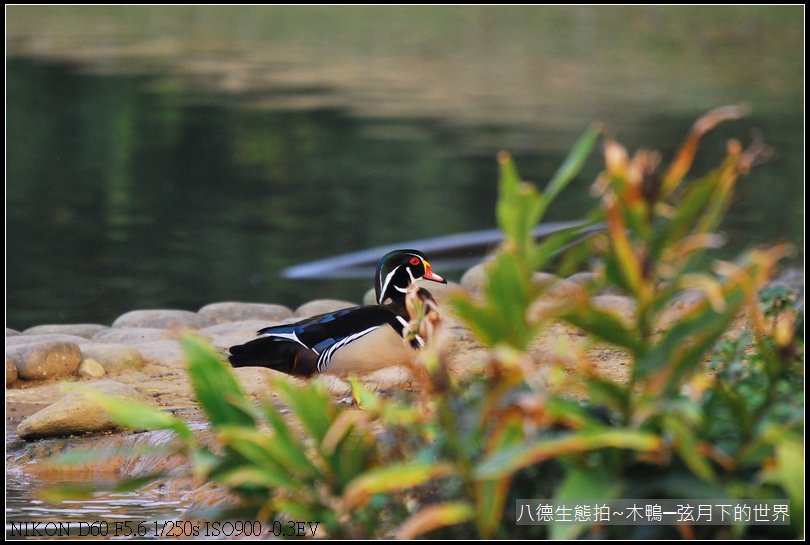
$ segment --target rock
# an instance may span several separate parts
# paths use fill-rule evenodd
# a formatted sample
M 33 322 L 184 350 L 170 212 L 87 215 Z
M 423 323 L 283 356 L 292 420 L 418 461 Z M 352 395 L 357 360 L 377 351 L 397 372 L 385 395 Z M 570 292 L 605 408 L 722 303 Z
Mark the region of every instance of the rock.
M 55 341 L 41 342 L 11 346 L 6 348 L 6 355 L 12 362 L 17 370 L 19 378 L 29 380 L 39 380 L 49 378 L 60 378 L 69 376 L 74 374 L 82 360 L 81 352 L 77 344 L 69 342 Z
M 374 288 L 370 288 L 364 295 L 362 301 L 362 305 L 372 305 L 377 304 L 376 299 L 376 293 Z
M 199 331 L 210 338 L 213 345 L 221 350 L 225 350 L 231 346 L 244 343 L 257 337 L 257 331 L 263 328 L 284 323 L 279 321 L 253 320 L 242 321 L 220 324 L 208 327 Z
M 198 314 L 212 321 L 212 323 L 219 324 L 223 323 L 250 320 L 264 320 L 271 321 L 282 320 L 293 316 L 293 311 L 285 306 L 273 304 L 250 303 L 234 302 L 221 302 L 209 304 L 203 307 L 198 311 Z
M 6 337 L 15 336 L 20 334 L 20 332 L 16 330 L 6 327 Z
M 17 369 L 10 357 L 6 355 L 6 384 L 7 386 L 17 381 L 18 375 Z
M 114 423 L 103 409 L 93 400 L 85 387 L 71 392 L 22 421 L 17 428 L 18 435 L 22 438 L 27 439 L 50 436 L 61 436 L 73 434 L 111 429 L 116 427 Z M 142 399 L 135 387 L 109 380 L 92 383 L 92 389 L 110 395 L 124 399 Z
M 6 341 L 6 346 L 41 343 L 54 341 L 75 343 L 86 342 L 86 338 L 73 335 L 51 333 L 49 334 L 35 334 L 31 335 L 25 334 L 21 334 L 7 338 Z
M 355 303 L 340 300 L 328 299 L 319 299 L 304 304 L 298 307 L 295 312 L 296 316 L 300 318 L 305 318 L 338 310 L 350 307 L 355 306 Z
M 151 309 L 149 310 L 138 310 L 127 312 L 116 319 L 112 324 L 113 328 L 130 327 L 173 328 L 187 328 L 198 329 L 213 324 L 213 319 L 193 312 L 181 310 L 161 309 Z
M 595 284 L 598 280 L 598 276 L 595 273 L 587 271 L 579 272 L 570 275 L 567 280 L 581 286 L 587 286 L 591 284 Z
M 659 316 L 656 326 L 656 330 L 666 330 L 670 328 L 682 319 L 689 312 L 691 308 L 705 300 L 705 295 L 700 289 L 687 289 L 676 295 L 662 311 Z
M 482 292 L 485 283 L 486 275 L 486 268 L 489 262 L 485 262 L 474 266 L 467 270 L 461 277 L 460 284 L 463 288 L 473 292 Z
M 95 360 L 93 359 L 85 359 L 79 366 L 78 371 L 78 375 L 84 378 L 102 378 L 106 373 L 104 367 Z
M 181 344 L 175 340 L 164 339 L 135 344 L 133 346 L 147 362 L 154 363 L 169 367 L 176 367 L 181 368 L 185 367 L 185 362 L 184 355 Z
M 71 335 L 89 339 L 101 331 L 109 329 L 108 326 L 97 324 L 48 324 L 46 325 L 39 325 L 27 329 L 22 333 L 26 335 L 39 334 L 56 334 Z
M 242 333 L 255 335 L 257 331 L 263 328 L 291 322 L 289 320 L 243 320 L 219 324 L 207 327 L 198 331 L 201 334 L 210 337 L 218 335 L 236 333 Z
M 103 369 L 106 374 L 110 374 L 139 369 L 143 368 L 144 364 L 143 358 L 138 350 L 127 345 L 121 344 L 107 344 L 103 343 L 87 342 L 79 345 L 82 355 L 85 360 L 93 360 Z
M 633 318 L 636 309 L 634 301 L 628 297 L 617 295 L 597 295 L 592 298 L 592 302 L 595 306 L 604 310 L 610 311 L 628 320 Z
M 550 275 L 555 279 L 547 281 L 545 295 L 552 298 L 561 299 L 572 297 L 577 293 L 583 289 L 581 285 L 564 278 L 559 278 L 553 275 Z M 546 274 L 544 273 L 534 273 L 537 274 Z
M 125 328 L 113 328 L 100 332 L 93 336 L 91 340 L 98 343 L 109 343 L 132 344 L 171 338 L 172 333 L 164 329 L 141 327 L 129 327 Z
M 258 401 L 270 397 L 273 390 L 271 383 L 276 378 L 283 373 L 266 368 L 260 367 L 244 367 L 233 369 L 234 374 L 244 390 L 251 398 Z

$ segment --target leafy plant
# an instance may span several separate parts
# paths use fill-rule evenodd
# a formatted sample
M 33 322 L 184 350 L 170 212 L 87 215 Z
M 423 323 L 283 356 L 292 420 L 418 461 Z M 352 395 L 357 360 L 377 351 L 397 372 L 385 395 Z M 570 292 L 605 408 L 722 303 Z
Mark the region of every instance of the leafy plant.
M 179 419 L 151 408 L 98 397 L 124 426 L 174 429 L 199 476 L 228 488 L 240 497 L 239 514 L 261 521 L 283 516 L 319 522 L 328 537 L 413 537 L 424 534 L 446 537 L 641 537 L 637 527 L 594 527 L 590 524 L 516 527 L 513 509 L 517 498 L 592 499 L 633 498 L 791 498 L 791 527 L 770 529 L 771 536 L 800 536 L 803 518 L 803 338 L 797 334 L 804 317 L 793 303 L 794 294 L 776 289 L 760 291 L 777 262 L 789 251 L 784 245 L 748 252 L 734 262 L 716 262 L 707 269 L 707 251 L 719 243 L 715 230 L 730 202 L 737 177 L 751 168 L 765 147 L 757 140 L 746 149 L 731 141 L 719 167 L 692 181 L 686 179 L 702 136 L 720 122 L 743 116 L 743 109 L 726 106 L 701 117 L 668 168 L 660 170 L 660 154 L 641 150 L 632 157 L 612 138 L 604 138 L 605 171 L 593 187 L 601 202 L 586 223 L 606 222 L 605 233 L 581 241 L 576 229 L 536 242 L 531 232 L 555 197 L 576 175 L 600 136 L 596 127 L 588 130 L 543 192 L 521 180 L 508 154 L 500 154 L 498 221 L 507 239 L 488 265 L 482 294 L 455 297 L 451 309 L 490 352 L 485 376 L 458 382 L 448 370 L 448 356 L 435 307 L 411 292 L 406 300 L 412 319 L 405 332 L 430 340 L 420 363 L 410 369 L 418 386 L 416 392 L 384 396 L 352 381 L 356 408 L 335 403 L 318 380 L 302 384 L 280 375 L 272 384 L 279 402 L 268 400 L 259 409 L 250 404 L 226 363 L 209 347 L 189 336 L 183 340 L 193 387 L 217 437 L 214 445 L 204 445 Z M 547 322 L 563 320 L 588 336 L 540 377 L 530 346 Z M 565 268 L 596 255 L 601 265 L 593 281 L 555 297 L 552 285 L 535 281 L 535 272 L 559 260 Z M 589 360 L 589 348 L 609 344 L 630 357 L 625 381 L 602 376 Z M 759 536 L 751 528 L 685 527 L 677 529 L 683 537 Z M 631 300 L 632 312 L 624 316 L 603 307 L 595 296 L 607 287 Z M 562 364 L 573 364 L 576 372 L 568 375 Z M 734 326 L 745 314 L 747 327 Z

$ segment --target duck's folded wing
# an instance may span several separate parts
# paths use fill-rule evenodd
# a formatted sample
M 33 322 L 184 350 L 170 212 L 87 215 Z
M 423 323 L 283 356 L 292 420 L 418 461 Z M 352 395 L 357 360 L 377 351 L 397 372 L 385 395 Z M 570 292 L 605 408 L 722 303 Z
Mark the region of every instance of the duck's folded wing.
M 331 347 L 333 344 L 374 327 L 388 325 L 394 328 L 397 332 L 401 332 L 403 324 L 398 320 L 396 314 L 384 307 L 376 305 L 370 305 L 345 309 L 312 317 L 295 323 L 264 328 L 258 331 L 258 335 L 286 339 L 297 342 L 303 346 L 316 350 L 319 354 Z

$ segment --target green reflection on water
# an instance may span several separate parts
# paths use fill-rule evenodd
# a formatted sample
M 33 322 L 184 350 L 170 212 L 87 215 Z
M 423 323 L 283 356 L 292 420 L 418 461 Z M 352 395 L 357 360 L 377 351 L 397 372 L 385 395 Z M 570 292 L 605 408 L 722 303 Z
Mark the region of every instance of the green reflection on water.
M 480 8 L 60 7 L 15 6 L 8 9 L 7 120 L 7 319 L 17 329 L 46 322 L 107 322 L 134 308 L 169 307 L 193 309 L 217 300 L 267 301 L 295 305 L 316 297 L 359 299 L 370 282 L 291 282 L 276 277 L 281 268 L 304 261 L 396 241 L 492 227 L 497 149 L 513 150 L 524 177 L 547 180 L 577 135 L 593 120 L 606 121 L 630 147 L 653 146 L 671 154 L 697 115 L 719 104 L 746 100 L 755 116 L 712 134 L 698 159 L 697 171 L 717 161 L 726 140 L 757 126 L 779 155 L 742 182 L 738 201 L 725 227 L 730 239 L 728 254 L 750 245 L 785 238 L 803 246 L 802 8 Z M 589 207 L 587 188 L 598 168 L 595 160 L 548 219 L 573 219 Z

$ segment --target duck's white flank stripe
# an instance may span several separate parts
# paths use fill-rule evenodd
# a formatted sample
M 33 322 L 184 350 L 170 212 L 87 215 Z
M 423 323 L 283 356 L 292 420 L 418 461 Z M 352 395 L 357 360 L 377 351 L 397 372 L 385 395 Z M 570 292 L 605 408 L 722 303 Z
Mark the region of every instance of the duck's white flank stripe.
M 323 372 L 328 365 L 335 352 L 343 346 L 360 338 L 383 326 L 377 325 L 379 326 L 373 326 L 367 329 L 344 338 L 334 344 L 321 354 L 318 359 L 317 365 L 319 372 Z

